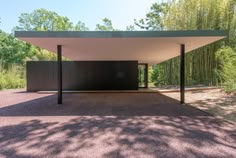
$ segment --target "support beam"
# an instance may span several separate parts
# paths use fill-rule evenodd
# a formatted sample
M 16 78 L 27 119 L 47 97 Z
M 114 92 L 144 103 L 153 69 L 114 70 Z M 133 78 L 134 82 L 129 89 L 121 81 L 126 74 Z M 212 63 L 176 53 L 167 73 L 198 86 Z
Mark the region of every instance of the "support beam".
M 58 104 L 62 104 L 62 47 L 61 45 L 57 45 L 57 63 L 58 79 Z
M 145 75 L 144 73 L 145 77 L 145 88 L 148 88 L 148 64 L 145 64 L 145 73 L 144 71 Z
M 185 103 L 185 46 L 186 45 L 182 44 L 180 46 L 180 103 L 183 104 Z

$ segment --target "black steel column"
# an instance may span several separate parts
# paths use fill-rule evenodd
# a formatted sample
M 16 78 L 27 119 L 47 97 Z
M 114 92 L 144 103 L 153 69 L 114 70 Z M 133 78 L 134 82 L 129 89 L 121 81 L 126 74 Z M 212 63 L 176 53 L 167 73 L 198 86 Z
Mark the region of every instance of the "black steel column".
M 181 44 L 180 49 L 180 103 L 183 104 L 185 103 L 185 45 L 183 44 Z
M 145 77 L 145 88 L 148 88 L 148 64 L 145 64 L 145 73 L 144 71 L 145 75 L 144 73 Z
M 62 104 L 62 47 L 61 45 L 57 45 L 57 62 L 58 78 L 58 104 Z

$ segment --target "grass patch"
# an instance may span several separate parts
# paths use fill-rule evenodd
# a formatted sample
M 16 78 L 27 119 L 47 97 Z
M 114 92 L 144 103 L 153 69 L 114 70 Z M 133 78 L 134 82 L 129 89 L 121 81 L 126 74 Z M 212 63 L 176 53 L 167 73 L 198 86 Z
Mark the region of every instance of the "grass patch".
M 227 81 L 226 83 L 225 81 L 224 88 L 225 92 L 228 93 L 236 92 L 236 83 L 233 81 Z
M 4 68 L 0 67 L 0 90 L 5 89 L 10 89 L 21 88 L 25 87 L 26 83 L 25 76 L 25 69 L 21 66 L 15 65 L 13 65 L 7 69 L 2 69 Z

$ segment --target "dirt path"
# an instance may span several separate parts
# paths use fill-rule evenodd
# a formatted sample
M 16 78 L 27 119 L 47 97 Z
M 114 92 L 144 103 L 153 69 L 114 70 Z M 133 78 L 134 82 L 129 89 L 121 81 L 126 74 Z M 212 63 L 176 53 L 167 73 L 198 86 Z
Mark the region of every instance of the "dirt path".
M 232 121 L 236 122 L 236 95 L 232 94 L 227 94 L 220 89 L 215 89 L 211 90 L 201 90 L 197 91 L 187 92 L 185 94 L 186 103 L 190 105 L 205 111 L 218 117 L 226 119 Z M 172 98 L 180 100 L 179 99 L 179 92 L 175 92 L 171 93 L 166 93 L 164 94 Z

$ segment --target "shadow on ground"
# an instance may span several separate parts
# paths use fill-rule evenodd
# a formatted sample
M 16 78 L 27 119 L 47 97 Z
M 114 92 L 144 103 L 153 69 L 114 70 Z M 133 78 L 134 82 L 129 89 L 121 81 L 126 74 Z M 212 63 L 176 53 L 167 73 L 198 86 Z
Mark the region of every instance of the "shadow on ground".
M 190 106 L 186 105 L 180 105 L 178 100 L 173 99 L 159 93 L 90 93 L 88 94 L 84 93 L 79 94 L 63 94 L 63 104 L 58 106 L 57 101 L 57 96 L 53 95 L 31 100 L 29 101 L 0 108 L 0 116 L 81 116 L 83 115 L 94 116 L 146 116 L 207 116 L 208 114 L 204 112 Z
M 197 158 L 201 157 L 212 158 L 218 157 L 225 158 L 235 157 L 236 153 L 236 131 L 235 124 L 218 119 L 192 107 L 187 105 L 180 105 L 178 101 L 157 93 L 120 93 L 104 94 L 67 94 L 63 95 L 63 105 L 57 105 L 57 97 L 54 95 L 40 98 L 29 101 L 0 108 L 0 157 L 20 157 L 24 158 L 61 157 L 86 157 L 123 158 L 128 157 L 132 158 L 147 157 L 154 158 L 158 157 L 169 158 L 178 157 L 187 158 Z
M 236 109 L 235 111 L 236 105 L 236 96 L 227 95 L 229 96 L 225 96 L 216 98 L 209 98 L 195 101 L 190 103 L 191 105 L 196 106 L 201 109 L 216 116 L 220 116 L 228 120 L 230 120 L 236 122 Z
M 38 119 L 22 122 L 16 125 L 4 126 L 0 128 L 0 156 L 13 157 L 117 157 L 121 158 L 126 157 L 194 157 L 233 157 L 236 153 L 236 142 L 234 134 L 235 130 L 224 129 L 225 123 L 219 123 L 213 119 L 182 117 L 137 117 L 108 117 L 102 116 L 86 117 L 85 116 L 71 119 L 65 122 L 45 122 Z

